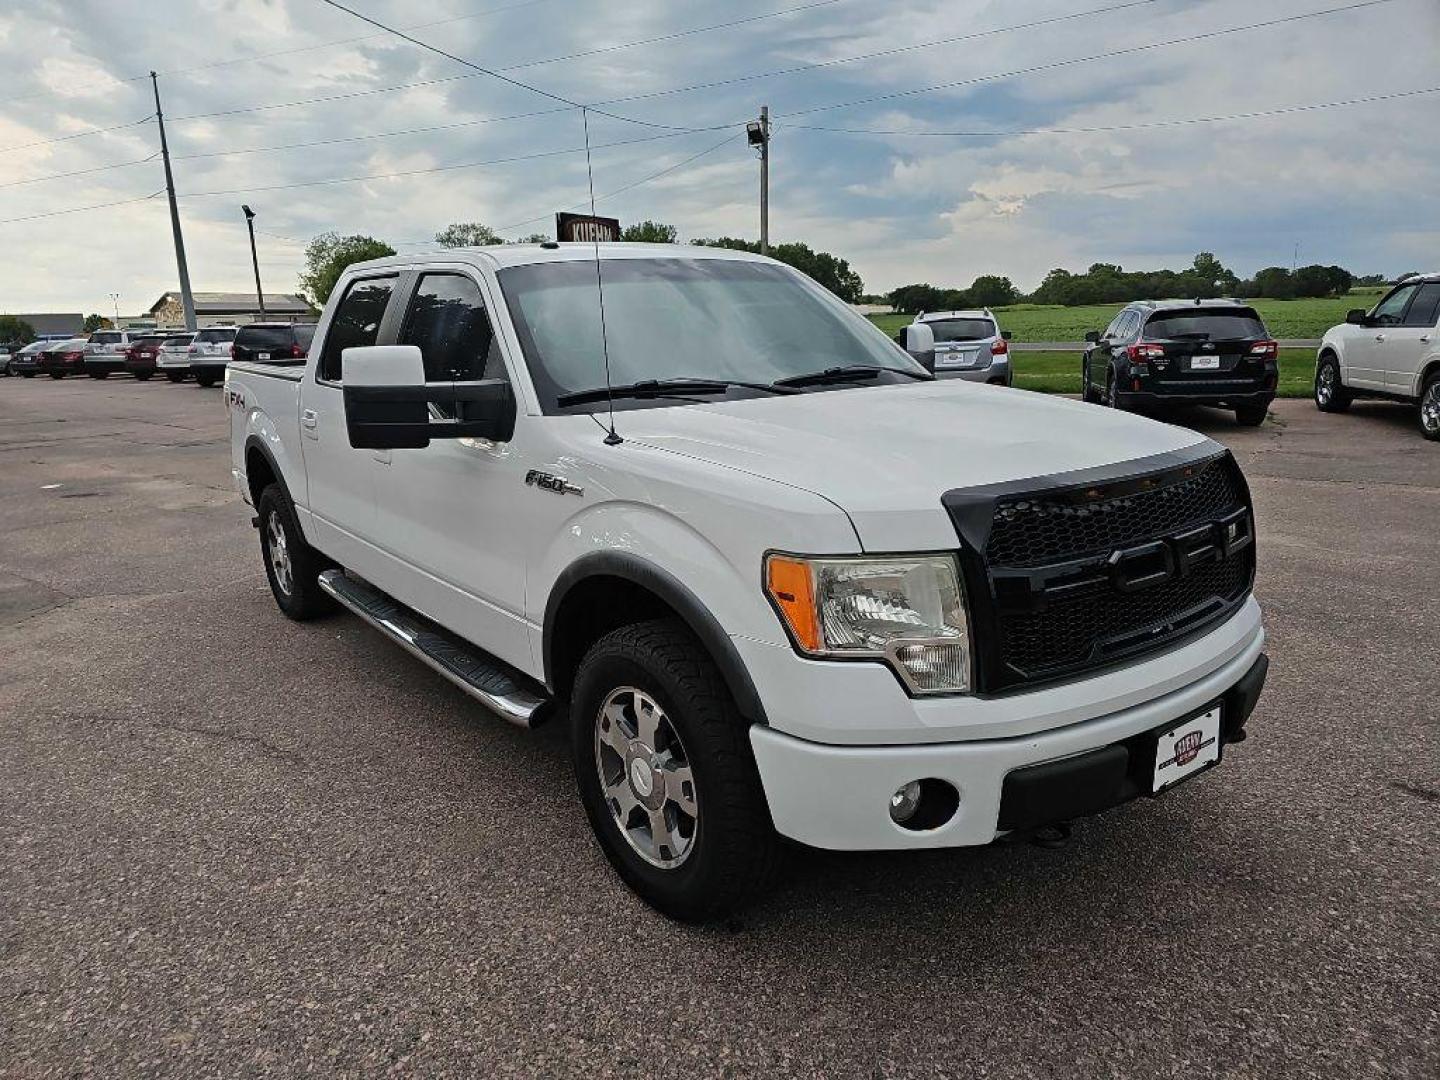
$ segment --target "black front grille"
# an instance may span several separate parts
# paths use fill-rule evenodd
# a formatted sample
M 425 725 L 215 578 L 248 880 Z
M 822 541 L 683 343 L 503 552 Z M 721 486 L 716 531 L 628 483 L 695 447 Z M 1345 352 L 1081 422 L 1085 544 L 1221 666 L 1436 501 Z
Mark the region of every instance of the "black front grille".
M 1153 486 L 1107 498 L 1095 498 L 1088 489 L 1047 493 L 1001 501 L 996 505 L 989 540 L 985 550 L 986 559 L 993 566 L 1029 567 L 1111 550 L 1173 533 L 1193 524 L 1218 517 L 1245 502 L 1226 460 L 1217 459 L 1174 482 L 1157 478 Z
M 1208 445 L 1208 456 L 1167 455 L 1124 476 L 1097 472 L 1058 478 L 1033 491 L 952 492 L 944 499 L 962 539 L 962 562 L 974 628 L 978 688 L 991 692 L 1044 681 L 1079 676 L 1118 660 L 1161 648 L 1216 622 L 1247 597 L 1254 573 L 1253 525 L 1247 487 L 1233 459 Z

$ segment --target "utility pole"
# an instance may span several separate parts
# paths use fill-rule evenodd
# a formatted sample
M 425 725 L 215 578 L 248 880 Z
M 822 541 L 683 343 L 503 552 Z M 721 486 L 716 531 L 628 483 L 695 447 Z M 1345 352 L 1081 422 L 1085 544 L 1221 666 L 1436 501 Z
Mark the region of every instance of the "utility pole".
M 253 222 L 256 215 L 248 205 L 242 205 L 248 228 L 257 294 L 260 316 L 262 321 L 266 319 L 265 305 L 258 266 L 258 259 Z
M 112 301 L 115 317 L 114 328 L 118 330 L 120 321 L 118 305 L 118 298 L 119 294 L 114 291 L 109 294 Z
M 769 242 L 769 160 L 770 126 L 768 105 L 761 107 L 759 120 L 747 123 L 747 134 L 750 145 L 758 147 L 761 161 L 760 180 L 760 250 L 762 254 L 768 254 Z
M 180 222 L 159 94 L 157 73 L 153 69 L 150 73 L 154 94 L 157 119 L 175 249 L 185 326 L 185 330 L 193 332 L 198 330 Z

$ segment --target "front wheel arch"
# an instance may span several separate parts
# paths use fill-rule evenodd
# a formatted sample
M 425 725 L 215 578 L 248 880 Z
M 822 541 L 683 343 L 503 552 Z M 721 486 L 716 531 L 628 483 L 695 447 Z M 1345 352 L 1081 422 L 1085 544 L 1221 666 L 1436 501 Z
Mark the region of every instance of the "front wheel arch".
M 767 724 L 765 711 L 751 676 L 728 633 L 701 600 L 671 573 L 646 560 L 627 553 L 606 551 L 587 554 L 570 565 L 557 579 L 547 600 L 542 637 L 545 684 L 558 697 L 568 696 L 581 661 L 591 644 L 618 627 L 670 615 L 678 619 L 694 634 L 718 668 L 742 717 L 753 723 Z

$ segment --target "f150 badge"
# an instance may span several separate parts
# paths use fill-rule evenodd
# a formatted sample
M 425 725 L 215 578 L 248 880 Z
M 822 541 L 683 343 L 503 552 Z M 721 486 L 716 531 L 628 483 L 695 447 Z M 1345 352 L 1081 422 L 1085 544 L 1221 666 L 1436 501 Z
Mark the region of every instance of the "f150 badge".
M 559 494 L 570 494 L 583 497 L 583 488 L 572 485 L 565 478 L 532 469 L 527 472 L 525 479 L 526 485 L 535 486 Z

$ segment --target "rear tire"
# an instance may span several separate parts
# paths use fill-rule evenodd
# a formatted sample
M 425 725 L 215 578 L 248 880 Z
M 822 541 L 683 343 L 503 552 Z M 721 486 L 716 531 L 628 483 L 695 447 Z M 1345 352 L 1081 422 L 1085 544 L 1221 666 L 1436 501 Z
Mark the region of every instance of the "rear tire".
M 110 372 L 106 371 L 96 371 L 88 373 L 92 379 L 101 380 L 108 378 Z
M 1242 426 L 1257 427 L 1263 424 L 1268 414 L 1268 404 L 1266 405 L 1248 405 L 1237 407 L 1235 411 L 1237 423 Z
M 1440 441 L 1440 371 L 1436 371 L 1428 377 L 1421 392 L 1419 410 L 1419 423 L 1422 436 L 1430 441 Z
M 279 484 L 270 484 L 262 493 L 257 507 L 262 554 L 267 578 L 278 606 L 286 616 L 297 621 L 308 621 L 333 609 L 331 598 L 318 586 L 318 574 L 333 565 L 304 541 L 292 503 Z
M 1346 411 L 1353 401 L 1353 395 L 1345 389 L 1336 357 L 1328 352 L 1322 355 L 1317 365 L 1313 395 L 1316 406 L 1322 412 L 1338 413 Z
M 1116 371 L 1113 367 L 1107 367 L 1107 374 L 1105 394 L 1102 404 L 1110 408 L 1123 411 L 1123 406 L 1118 401 L 1118 383 Z
M 64 379 L 66 373 L 62 372 L 49 372 L 50 377 L 54 380 L 60 380 Z
M 197 373 L 195 377 L 197 382 L 200 387 L 205 388 L 213 387 L 217 383 L 217 378 L 214 374 L 206 373 Z
M 181 383 L 185 377 L 184 373 L 171 371 L 165 373 L 169 381 L 176 384 Z
M 20 372 L 21 377 L 28 379 L 33 378 L 35 373 L 33 372 Z
M 135 379 L 142 382 L 147 381 L 151 378 L 153 373 L 149 372 L 137 372 L 133 374 Z
M 572 755 L 582 802 L 604 855 L 620 877 L 648 904 L 672 918 L 690 923 L 718 919 L 737 911 L 767 887 L 775 871 L 778 843 L 749 743 L 747 727 L 712 659 L 683 623 L 668 618 L 622 627 L 601 638 L 588 652 L 577 673 L 571 705 Z

